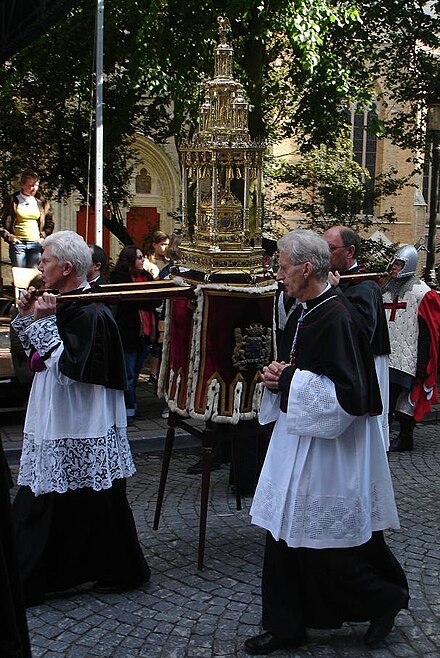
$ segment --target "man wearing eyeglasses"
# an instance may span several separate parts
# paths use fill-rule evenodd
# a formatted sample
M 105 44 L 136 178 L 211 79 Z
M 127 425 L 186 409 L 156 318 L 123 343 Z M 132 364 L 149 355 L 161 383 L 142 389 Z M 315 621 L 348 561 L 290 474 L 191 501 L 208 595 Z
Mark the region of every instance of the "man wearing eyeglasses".
M 362 267 L 357 263 L 357 258 L 360 252 L 361 242 L 357 233 L 350 228 L 340 225 L 336 225 L 325 231 L 322 237 L 326 240 L 330 251 L 330 264 L 329 283 L 347 297 L 359 314 L 369 337 L 372 350 L 383 403 L 383 412 L 381 416 L 381 423 L 385 448 L 389 449 L 389 431 L 388 418 L 389 396 L 389 355 L 391 351 L 388 329 L 381 288 L 374 280 L 348 279 L 341 279 L 341 275 L 353 275 L 362 272 Z

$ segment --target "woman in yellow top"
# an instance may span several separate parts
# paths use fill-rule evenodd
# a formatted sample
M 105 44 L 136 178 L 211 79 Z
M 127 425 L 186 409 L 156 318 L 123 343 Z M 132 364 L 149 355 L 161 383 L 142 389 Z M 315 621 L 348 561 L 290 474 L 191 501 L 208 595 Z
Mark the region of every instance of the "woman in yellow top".
M 39 177 L 35 172 L 27 170 L 22 173 L 20 180 L 20 191 L 13 194 L 4 210 L 2 220 L 2 238 L 9 243 L 9 254 L 12 266 L 33 268 L 38 266 L 41 255 L 41 240 L 53 231 L 53 223 L 48 201 L 41 202 L 35 197 L 39 187 Z

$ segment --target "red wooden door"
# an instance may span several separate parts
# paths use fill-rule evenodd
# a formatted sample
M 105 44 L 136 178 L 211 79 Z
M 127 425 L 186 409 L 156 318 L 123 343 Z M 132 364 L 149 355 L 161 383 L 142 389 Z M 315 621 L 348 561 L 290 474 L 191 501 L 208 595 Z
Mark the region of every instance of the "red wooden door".
M 88 244 L 95 244 L 95 214 L 93 210 L 89 208 L 89 214 L 87 218 L 87 210 L 86 206 L 81 206 L 79 211 L 77 213 L 77 233 L 83 237 Z M 107 256 L 109 256 L 110 242 L 110 233 L 107 228 L 103 227 L 103 244 L 102 246 Z
M 160 216 L 155 207 L 136 207 L 131 208 L 127 215 L 127 229 L 137 247 L 144 250 L 147 239 L 155 230 L 159 229 L 160 223 Z

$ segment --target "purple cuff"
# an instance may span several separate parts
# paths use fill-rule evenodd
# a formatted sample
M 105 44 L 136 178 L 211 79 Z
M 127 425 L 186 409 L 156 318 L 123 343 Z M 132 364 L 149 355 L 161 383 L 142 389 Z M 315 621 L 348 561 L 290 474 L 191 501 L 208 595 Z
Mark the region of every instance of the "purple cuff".
M 30 370 L 35 373 L 36 372 L 40 372 L 47 368 L 46 367 L 44 362 L 37 351 L 35 351 L 29 358 L 28 363 Z

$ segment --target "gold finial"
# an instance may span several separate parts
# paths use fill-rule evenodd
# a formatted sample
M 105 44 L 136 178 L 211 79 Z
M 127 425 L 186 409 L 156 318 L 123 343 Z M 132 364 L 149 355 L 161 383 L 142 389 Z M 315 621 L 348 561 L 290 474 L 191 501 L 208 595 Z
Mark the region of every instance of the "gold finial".
M 226 42 L 226 36 L 231 30 L 229 19 L 226 17 L 219 16 L 217 19 L 218 25 L 218 29 L 220 37 L 220 42 L 223 44 L 227 43 Z

